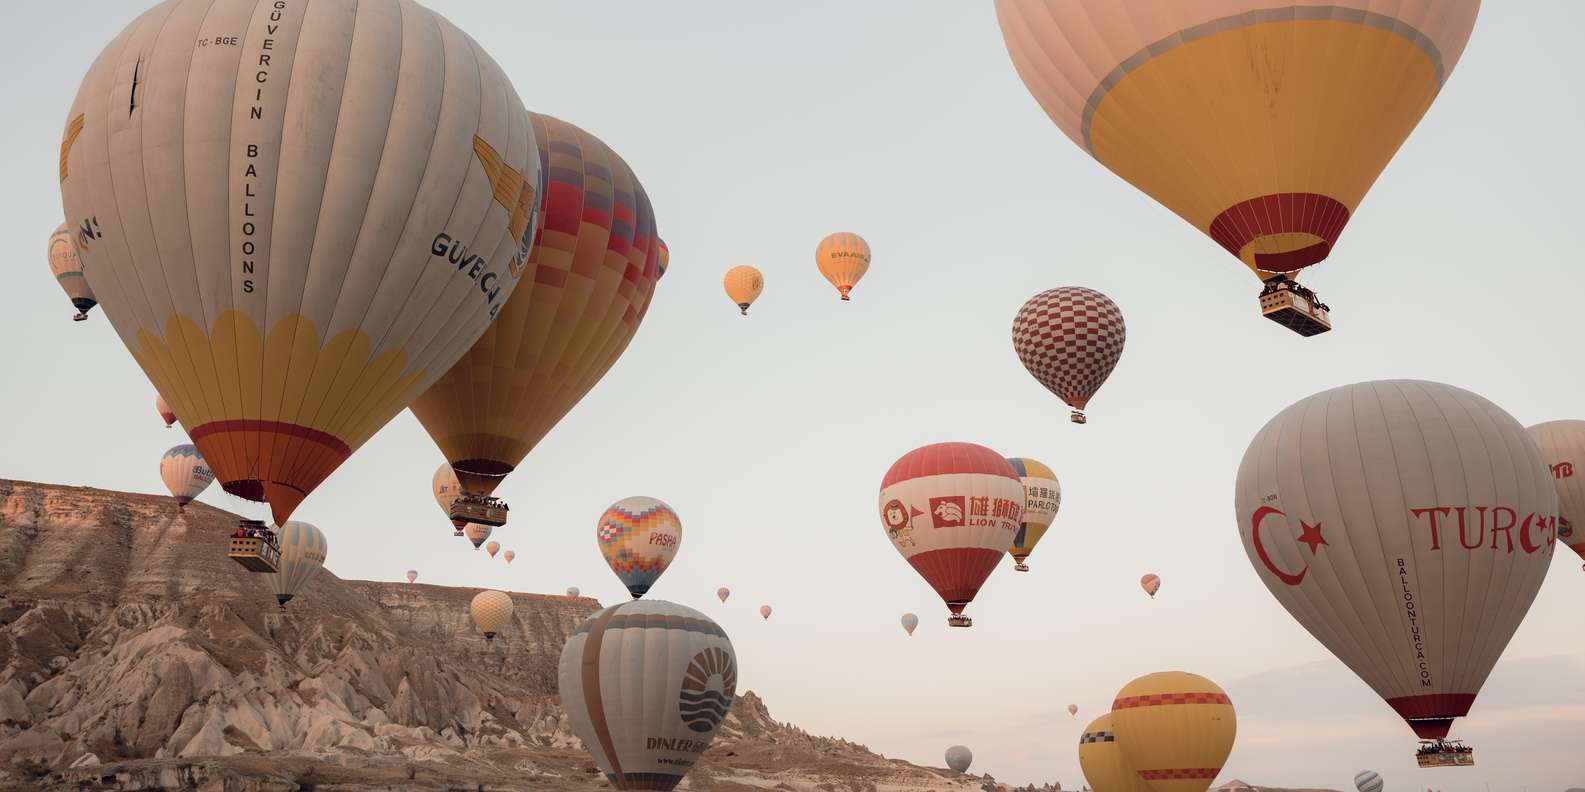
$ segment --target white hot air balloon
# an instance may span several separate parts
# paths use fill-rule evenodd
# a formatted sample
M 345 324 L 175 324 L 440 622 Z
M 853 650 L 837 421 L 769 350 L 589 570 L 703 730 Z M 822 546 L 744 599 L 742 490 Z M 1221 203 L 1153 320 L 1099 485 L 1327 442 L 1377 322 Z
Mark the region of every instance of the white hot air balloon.
M 1354 778 L 1354 782 L 1358 792 L 1383 792 L 1384 786 L 1384 781 L 1377 772 L 1366 770 L 1358 773 Z
M 576 586 L 572 586 L 567 588 L 565 592 L 566 596 L 573 598 L 577 598 L 581 596 L 581 590 Z
M 909 612 L 902 615 L 900 621 L 902 627 L 910 637 L 918 626 L 919 620 L 916 614 Z
M 408 583 L 414 583 L 418 576 L 418 571 L 410 569 L 406 573 L 406 578 Z
M 184 444 L 173 447 L 164 453 L 160 462 L 160 474 L 163 481 L 175 499 L 179 508 L 184 507 L 206 489 L 214 481 L 214 474 L 207 466 L 194 445 Z
M 470 612 L 476 625 L 486 638 L 487 643 L 492 642 L 497 633 L 503 628 L 512 615 L 514 607 L 511 597 L 503 592 L 492 590 L 484 590 L 477 594 L 470 603 Z
M 280 562 L 273 579 L 278 604 L 283 608 L 316 576 L 323 566 L 328 553 L 328 540 L 321 530 L 309 523 L 297 521 L 290 521 L 276 531 L 280 550 Z
M 948 767 L 959 773 L 966 773 L 972 762 L 973 757 L 972 752 L 968 747 L 961 745 L 952 745 L 945 751 L 945 760 Z
M 734 647 L 721 627 L 697 610 L 660 600 L 642 598 L 603 609 L 579 625 L 564 645 L 558 669 L 559 695 L 576 734 L 593 755 L 597 766 L 617 789 L 673 790 L 713 739 L 735 696 L 737 673 Z
M 1550 565 L 1557 526 L 1557 494 L 1539 448 L 1520 423 L 1490 401 L 1460 388 L 1424 381 L 1379 381 L 1338 387 L 1301 400 L 1274 417 L 1252 440 L 1238 472 L 1234 503 L 1239 534 L 1256 574 L 1293 617 L 1389 703 L 1423 740 L 1446 738 L 1453 719 L 1464 716 L 1535 597 Z
M 1528 430 L 1540 447 L 1544 461 L 1548 466 L 1559 500 L 1557 538 L 1576 553 L 1581 559 L 1585 559 L 1585 420 L 1561 420 L 1534 425 Z M 1578 520 L 1580 528 L 1574 527 Z

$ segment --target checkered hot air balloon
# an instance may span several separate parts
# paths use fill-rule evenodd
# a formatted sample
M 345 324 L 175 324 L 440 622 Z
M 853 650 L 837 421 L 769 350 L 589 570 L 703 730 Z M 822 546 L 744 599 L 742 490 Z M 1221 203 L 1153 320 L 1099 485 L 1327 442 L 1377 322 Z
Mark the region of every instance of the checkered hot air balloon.
M 1151 788 L 1128 761 L 1118 743 L 1112 720 L 1112 714 L 1108 712 L 1096 718 L 1087 726 L 1080 739 L 1078 754 L 1081 769 L 1091 788 L 1108 792 L 1152 792 Z
M 1098 291 L 1082 287 L 1059 287 L 1037 294 L 1023 305 L 1014 319 L 1012 330 L 1013 346 L 1020 360 L 1037 381 L 1073 408 L 1071 418 L 1074 423 L 1086 423 L 1085 407 L 1116 366 L 1124 346 L 1126 335 L 1124 319 L 1116 304 Z
M 679 518 L 671 507 L 654 497 L 635 496 L 617 501 L 603 513 L 597 525 L 597 541 L 600 551 L 610 567 L 635 599 L 642 597 L 666 570 L 679 548 L 682 532 Z

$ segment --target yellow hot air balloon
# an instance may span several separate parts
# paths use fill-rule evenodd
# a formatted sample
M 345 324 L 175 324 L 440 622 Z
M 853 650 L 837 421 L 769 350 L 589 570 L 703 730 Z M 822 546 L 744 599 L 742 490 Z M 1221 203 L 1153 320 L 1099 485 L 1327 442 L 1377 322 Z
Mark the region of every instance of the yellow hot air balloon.
M 648 310 L 660 269 L 654 212 L 646 193 L 627 163 L 598 139 L 572 124 L 537 113 L 528 113 L 547 175 L 541 203 L 541 232 L 524 268 L 524 285 L 462 359 L 411 405 L 413 412 L 453 466 L 465 491 L 487 497 L 579 400 L 601 379 L 628 346 Z
M 1060 484 L 1051 468 L 1036 460 L 1025 458 L 1007 458 L 1020 478 L 1025 492 L 1024 510 L 1020 518 L 1020 526 L 1008 551 L 1015 559 L 1015 571 L 1026 572 L 1030 569 L 1025 562 L 1049 528 L 1060 508 L 1061 498 Z
M 487 642 L 492 642 L 494 637 L 506 624 L 514 610 L 513 600 L 506 593 L 494 590 L 484 590 L 477 594 L 470 603 L 470 613 L 476 625 L 484 635 Z
M 859 235 L 849 232 L 838 232 L 826 236 L 817 247 L 815 258 L 820 272 L 839 292 L 841 300 L 848 301 L 853 287 L 866 273 L 871 263 L 871 251 L 867 242 Z
M 280 550 L 279 568 L 273 578 L 278 603 L 282 608 L 313 579 L 322 568 L 328 553 L 328 542 L 326 536 L 316 527 L 306 522 L 292 521 L 285 524 L 277 533 Z
M 1080 739 L 1078 755 L 1083 774 L 1095 792 L 1151 792 L 1150 788 L 1133 767 L 1129 764 L 1118 743 L 1112 723 L 1112 713 L 1106 713 L 1095 719 L 1087 726 Z
M 1261 298 L 1263 314 L 1305 336 L 1330 328 L 1326 307 L 1292 280 L 1298 271 L 1326 259 L 1369 188 L 1435 99 L 1466 46 L 1479 8 L 1480 0 L 1340 0 L 1300 5 L 1243 0 L 1075 2 L 1071 0 L 996 0 L 997 15 L 1012 62 L 1024 83 L 1057 126 L 1096 160 L 1204 232 L 1268 284 Z
M 1204 677 L 1180 671 L 1150 673 L 1129 683 L 1115 696 L 1111 714 L 1116 737 L 1128 765 L 1133 767 L 1153 792 L 1206 792 L 1231 752 L 1236 736 L 1236 714 L 1228 696 L 1219 686 Z
M 51 236 L 48 245 L 48 262 L 52 273 L 78 313 L 73 316 L 73 321 L 85 321 L 88 317 L 87 313 L 98 303 L 84 275 L 71 230 L 66 224 L 60 224 Z
M 523 277 L 542 181 L 534 136 L 512 84 L 477 43 L 419 4 L 346 0 L 261 4 L 253 0 L 170 0 L 143 13 L 103 50 L 85 76 L 65 122 L 59 172 L 65 216 L 75 231 L 85 274 L 107 317 L 160 394 L 167 398 L 226 492 L 269 503 L 277 524 L 376 431 L 452 365 L 491 323 Z
M 750 306 L 762 292 L 764 287 L 764 280 L 761 272 L 752 266 L 738 265 L 729 270 L 724 277 L 723 285 L 727 295 L 740 309 L 744 316 Z

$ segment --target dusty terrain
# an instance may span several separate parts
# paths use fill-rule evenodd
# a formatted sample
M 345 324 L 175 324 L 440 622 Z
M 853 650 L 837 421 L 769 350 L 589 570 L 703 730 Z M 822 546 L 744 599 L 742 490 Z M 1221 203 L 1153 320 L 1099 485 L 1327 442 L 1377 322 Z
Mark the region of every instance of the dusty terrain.
M 492 647 L 473 629 L 465 607 L 477 589 L 343 580 L 325 571 L 283 614 L 265 578 L 245 573 L 223 554 L 235 516 L 199 503 L 179 513 L 167 497 L 0 480 L 0 790 L 74 789 L 297 790 L 449 789 L 500 790 L 609 788 L 570 729 L 556 698 L 555 665 L 567 633 L 600 605 L 591 599 L 516 593 L 513 620 Z M 737 698 L 718 738 L 682 788 L 697 790 L 1003 790 L 991 780 L 887 759 L 846 740 L 812 736 L 773 719 L 763 701 L 748 691 Z

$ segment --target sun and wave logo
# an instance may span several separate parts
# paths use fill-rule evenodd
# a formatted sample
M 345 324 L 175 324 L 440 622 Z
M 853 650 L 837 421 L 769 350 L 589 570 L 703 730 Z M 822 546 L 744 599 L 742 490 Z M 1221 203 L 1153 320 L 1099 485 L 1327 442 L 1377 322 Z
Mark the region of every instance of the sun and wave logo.
M 685 673 L 679 697 L 679 716 L 686 726 L 696 733 L 708 733 L 716 729 L 724 718 L 734 698 L 736 681 L 735 663 L 731 654 L 719 647 L 711 647 L 696 654 Z

